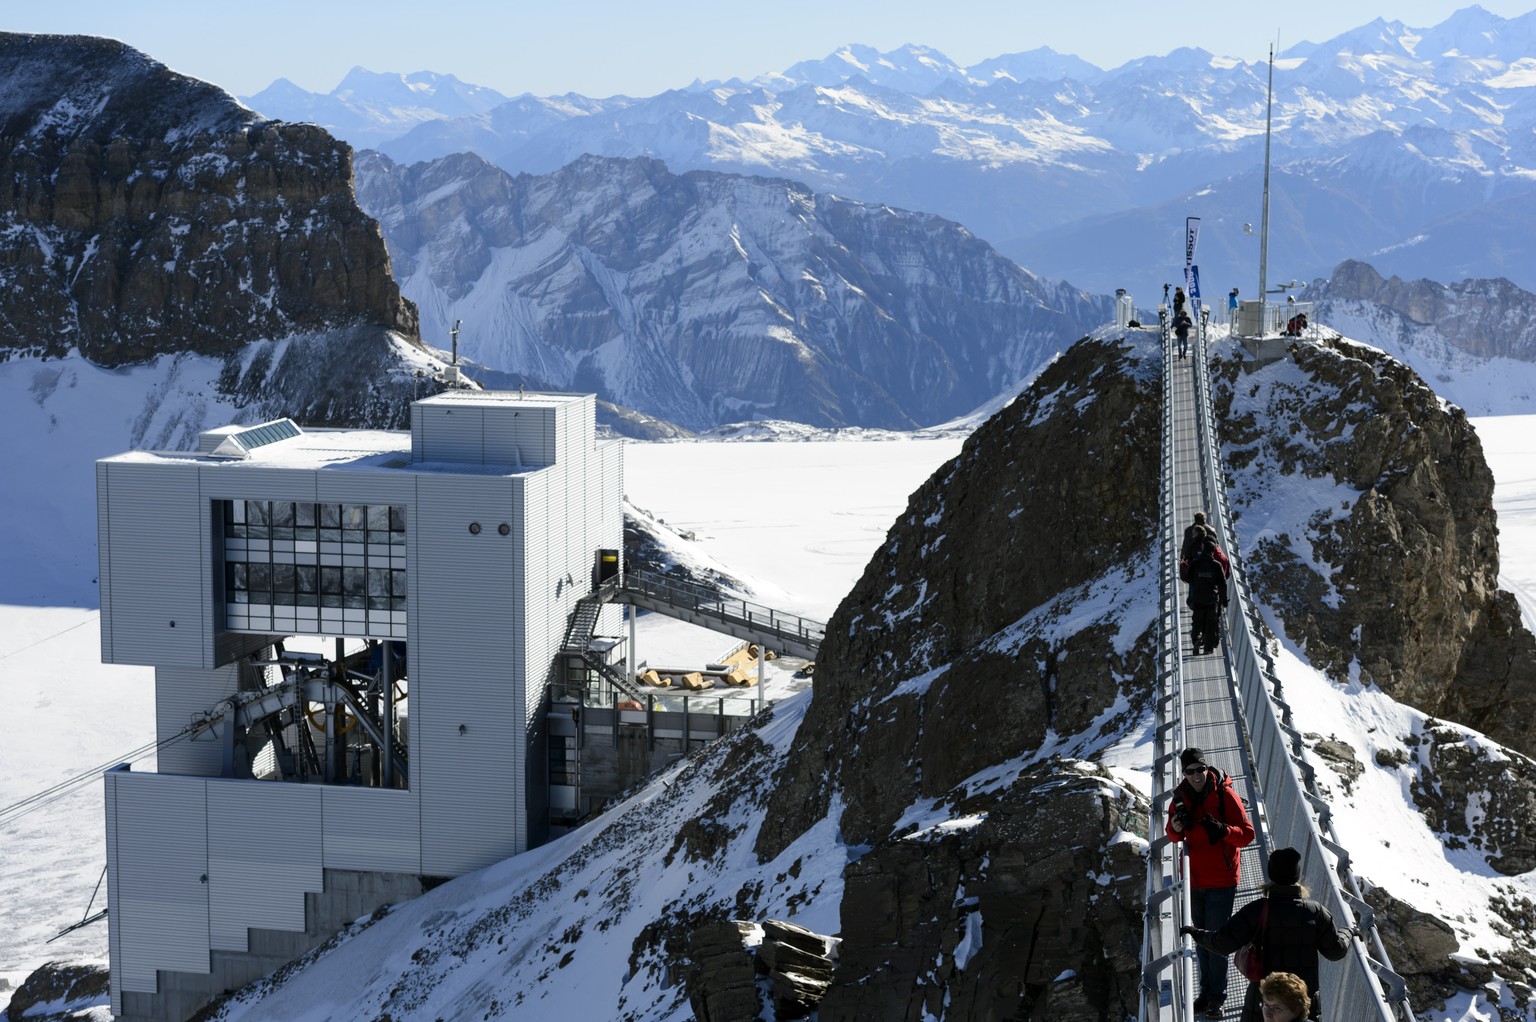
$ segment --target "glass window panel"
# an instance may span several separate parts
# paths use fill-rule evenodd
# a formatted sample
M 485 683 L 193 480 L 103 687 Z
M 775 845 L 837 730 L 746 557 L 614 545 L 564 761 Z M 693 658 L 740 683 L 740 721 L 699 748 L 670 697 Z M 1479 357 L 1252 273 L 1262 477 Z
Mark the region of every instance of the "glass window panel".
M 391 595 L 398 597 L 404 597 L 408 595 L 407 586 L 408 580 L 406 570 L 392 570 L 390 574 L 391 576 Z
M 247 590 L 248 585 L 247 565 L 243 563 L 227 563 L 226 568 L 226 589 L 231 592 Z
M 323 593 L 320 597 L 321 606 L 331 608 L 340 608 L 342 605 L 342 596 L 338 593 Z
M 344 543 L 361 544 L 365 541 L 365 532 L 360 529 L 355 530 L 350 529 L 342 531 L 341 538 Z
M 403 612 L 407 610 L 407 601 L 405 597 L 401 596 L 396 596 L 391 598 L 390 603 L 390 610 L 397 611 Z
M 294 507 L 294 523 L 295 527 L 314 528 L 317 523 L 317 505 L 310 503 L 296 503 Z
M 391 531 L 403 533 L 405 530 L 405 510 L 404 506 L 392 505 L 389 508 L 389 527 Z
M 252 602 L 263 603 L 270 602 L 269 596 L 271 589 L 271 565 L 263 563 L 250 563 L 248 567 L 248 589 L 253 595 Z
M 361 530 L 366 528 L 367 516 L 367 507 L 363 505 L 343 505 L 341 527 L 348 530 Z
M 365 594 L 367 581 L 365 569 L 360 567 L 343 567 L 343 594 L 361 596 Z
M 324 566 L 319 569 L 319 576 L 320 592 L 339 595 L 342 589 L 342 569 L 337 567 Z
M 348 594 L 343 596 L 343 604 L 344 608 L 349 609 L 362 610 L 366 609 L 366 597 L 362 595 L 352 595 Z
M 245 501 L 247 523 L 253 525 L 270 525 L 269 503 L 265 501 Z
M 369 505 L 367 511 L 367 529 L 371 531 L 389 531 L 389 507 L 385 505 Z
M 390 573 L 389 569 L 369 568 L 367 574 L 368 595 L 376 597 L 386 597 L 390 595 Z
M 319 506 L 319 523 L 322 528 L 337 529 L 341 528 L 341 506 L 336 504 L 324 504 Z
M 314 607 L 318 605 L 319 599 L 314 593 L 309 593 L 299 592 L 296 597 L 296 605 L 302 607 Z
M 295 523 L 295 506 L 293 502 L 280 501 L 272 503 L 272 517 L 271 522 L 272 526 L 292 528 Z
M 312 594 L 317 592 L 317 577 L 319 569 L 313 565 L 295 565 L 295 590 L 300 593 L 307 593 Z
M 273 578 L 272 586 L 275 593 L 283 593 L 292 594 L 296 589 L 296 576 L 295 565 L 288 563 L 277 563 L 272 566 Z

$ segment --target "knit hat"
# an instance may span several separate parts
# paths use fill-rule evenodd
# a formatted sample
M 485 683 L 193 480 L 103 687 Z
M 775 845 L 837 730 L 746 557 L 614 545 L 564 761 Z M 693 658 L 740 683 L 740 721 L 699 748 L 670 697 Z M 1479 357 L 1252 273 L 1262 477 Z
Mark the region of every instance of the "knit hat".
M 1203 751 L 1196 747 L 1188 747 L 1181 754 L 1181 765 L 1185 769 L 1195 765 L 1205 766 Z
M 1267 872 L 1271 882 L 1280 885 L 1294 885 L 1299 883 L 1301 855 L 1295 848 L 1286 847 L 1275 850 L 1269 856 Z

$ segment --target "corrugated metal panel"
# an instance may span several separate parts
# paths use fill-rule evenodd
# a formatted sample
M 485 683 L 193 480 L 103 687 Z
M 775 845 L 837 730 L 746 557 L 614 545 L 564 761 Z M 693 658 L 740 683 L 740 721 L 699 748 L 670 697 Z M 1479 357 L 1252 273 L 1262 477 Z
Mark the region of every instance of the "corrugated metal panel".
M 207 823 L 204 779 L 116 771 L 107 776 L 116 788 L 116 878 L 112 922 L 119 952 L 113 963 L 114 977 L 120 977 L 119 991 L 157 993 L 156 969 L 207 974 L 209 970 Z
M 323 808 L 323 864 L 329 869 L 370 870 L 421 874 L 420 806 L 417 792 L 409 791 L 325 786 Z
M 121 918 L 118 901 L 119 883 L 117 868 L 118 855 L 116 818 L 117 806 L 117 783 L 115 775 L 127 769 L 125 765 L 104 774 L 104 797 L 106 852 L 106 869 L 109 952 L 109 985 L 112 1011 L 114 1015 L 122 1015 L 121 960 L 122 956 L 121 937 L 116 921 Z
M 316 471 L 306 468 L 286 468 L 211 461 L 201 464 L 200 469 L 203 496 L 208 499 L 235 499 L 301 501 L 312 502 L 316 500 Z
M 220 950 L 247 951 L 249 927 L 299 932 L 305 929 L 305 893 L 323 891 L 321 811 L 323 792 L 319 786 L 257 781 L 219 780 L 208 782 L 207 795 L 210 947 Z
M 413 407 L 413 439 L 416 434 L 416 421 L 420 424 L 421 433 L 420 450 L 416 460 L 435 462 L 459 462 L 484 463 L 483 418 L 481 410 L 472 406 L 450 408 L 418 404 Z
M 261 650 L 274 642 L 277 637 L 272 636 L 230 632 L 221 630 L 215 632 L 213 654 L 215 663 L 221 666 L 231 664 Z M 218 620 L 217 614 L 213 620 Z
M 149 665 L 212 666 L 211 623 L 207 616 L 211 601 L 211 566 L 201 551 L 197 533 L 207 528 L 208 513 L 199 495 L 197 470 L 190 464 L 168 466 L 117 462 L 104 464 L 108 478 L 108 544 L 103 559 L 110 561 L 105 579 L 112 591 L 103 597 L 104 662 Z
M 238 690 L 239 664 L 208 670 L 198 668 L 158 667 L 155 671 L 155 705 L 158 740 L 163 742 L 182 731 L 194 718 L 212 710 L 219 701 L 232 695 Z M 161 747 L 157 755 L 157 769 L 160 773 L 218 777 L 222 771 L 223 741 L 210 730 Z
M 553 438 L 553 409 L 510 402 L 505 405 L 485 409 L 484 416 L 485 459 L 488 463 L 537 467 L 550 465 L 554 461 Z
M 109 473 L 105 463 L 98 461 L 95 466 L 97 493 L 98 560 L 98 588 L 100 611 L 98 622 L 100 637 L 100 653 L 104 663 L 113 663 L 112 652 L 110 562 L 110 528 Z
M 386 504 L 407 505 L 414 501 L 415 491 L 414 476 L 408 472 L 379 470 L 375 471 L 329 471 L 317 473 L 316 500 L 321 503 Z
M 424 476 L 419 478 L 410 631 L 412 726 L 412 788 L 421 799 L 422 872 L 455 876 L 525 849 L 527 836 L 520 822 L 525 735 L 522 723 L 522 691 L 513 674 L 517 647 L 513 624 L 518 616 L 514 494 L 520 479 Z M 478 535 L 468 532 L 471 521 L 481 525 Z M 509 524 L 509 536 L 498 533 L 501 523 Z

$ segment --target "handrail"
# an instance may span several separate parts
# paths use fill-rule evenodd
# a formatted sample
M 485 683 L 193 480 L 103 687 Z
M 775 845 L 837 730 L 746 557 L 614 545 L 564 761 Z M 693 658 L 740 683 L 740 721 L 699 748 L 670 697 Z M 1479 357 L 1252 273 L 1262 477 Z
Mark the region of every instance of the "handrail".
M 745 600 L 726 597 L 711 589 L 643 570 L 630 570 L 624 574 L 622 583 L 607 598 L 617 602 L 654 602 L 671 608 L 682 609 L 722 622 L 746 627 L 781 640 L 792 641 L 800 648 L 814 654 L 824 640 L 826 623 L 790 614 Z

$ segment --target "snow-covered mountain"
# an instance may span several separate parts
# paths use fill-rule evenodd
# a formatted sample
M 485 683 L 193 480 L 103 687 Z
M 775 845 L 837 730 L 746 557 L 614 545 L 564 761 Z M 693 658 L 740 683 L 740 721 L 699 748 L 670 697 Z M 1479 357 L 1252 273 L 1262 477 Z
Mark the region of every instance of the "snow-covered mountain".
M 196 379 L 210 406 L 228 402 L 248 422 L 290 415 L 319 422 L 404 421 L 397 396 L 415 386 L 413 372 L 433 362 L 418 340 L 415 307 L 401 298 L 376 224 L 359 209 L 351 191 L 351 149 L 312 126 L 266 122 L 212 86 L 179 75 L 119 42 L 82 37 L 0 34 L 0 177 L 11 200 L 0 210 L 0 352 L 10 359 L 49 360 L 46 390 L 69 385 L 68 355 L 80 369 L 161 364 L 156 375 L 171 389 Z M 133 441 L 182 446 L 194 440 L 202 418 L 161 419 L 153 388 L 136 418 Z
M 932 48 L 910 45 L 884 53 L 853 44 L 775 75 L 691 87 L 644 98 L 523 97 L 489 111 L 424 124 L 378 147 L 400 163 L 425 160 L 468 149 L 512 172 L 549 173 L 584 154 L 661 159 L 673 172 L 708 169 L 788 177 L 843 196 L 937 213 L 959 222 L 1036 272 L 1105 292 L 1121 285 L 1150 294 L 1180 263 L 1183 216 L 1204 216 L 1204 264 L 1234 281 L 1256 278 L 1257 247 L 1242 225 L 1259 223 L 1266 65 L 1185 48 L 1106 71 L 1045 49 L 997 57 L 966 69 Z M 1440 278 L 1502 275 L 1536 288 L 1529 229 L 1536 195 L 1536 66 L 1531 59 L 1536 12 L 1508 20 L 1473 5 L 1429 29 L 1381 19 L 1328 41 L 1293 46 L 1276 61 L 1275 153 L 1277 172 L 1270 268 L 1288 277 L 1316 277 L 1344 258 L 1380 258 L 1385 270 Z
M 257 94 L 241 98 L 245 104 L 269 117 L 282 120 L 315 123 L 356 146 L 365 148 L 398 136 L 425 122 L 481 114 L 508 101 L 508 97 L 490 88 L 462 82 L 453 75 L 422 71 L 406 74 L 377 73 L 355 66 L 329 94 L 310 93 L 282 77 Z
M 1304 295 L 1316 304 L 1318 318 L 1344 335 L 1375 346 L 1413 368 L 1443 396 L 1473 415 L 1526 414 L 1536 410 L 1536 296 L 1503 279 L 1474 279 L 1446 285 L 1427 279 L 1405 280 L 1395 276 L 1385 278 L 1365 262 L 1348 261 L 1335 268 L 1328 279 L 1314 281 Z
M 487 366 L 531 376 L 562 388 L 592 389 L 609 400 L 696 430 L 751 419 L 790 419 L 818 426 L 852 425 L 897 428 L 934 425 L 967 413 L 1016 385 L 1066 344 L 1111 315 L 1108 301 L 1029 274 L 958 225 L 938 217 L 838 199 L 781 179 L 697 172 L 676 176 L 655 160 L 585 157 L 552 174 L 514 177 L 468 153 L 406 168 L 366 152 L 358 159 L 358 201 L 381 222 L 404 293 L 417 303 L 427 335 L 441 337 L 461 319 L 460 350 Z

